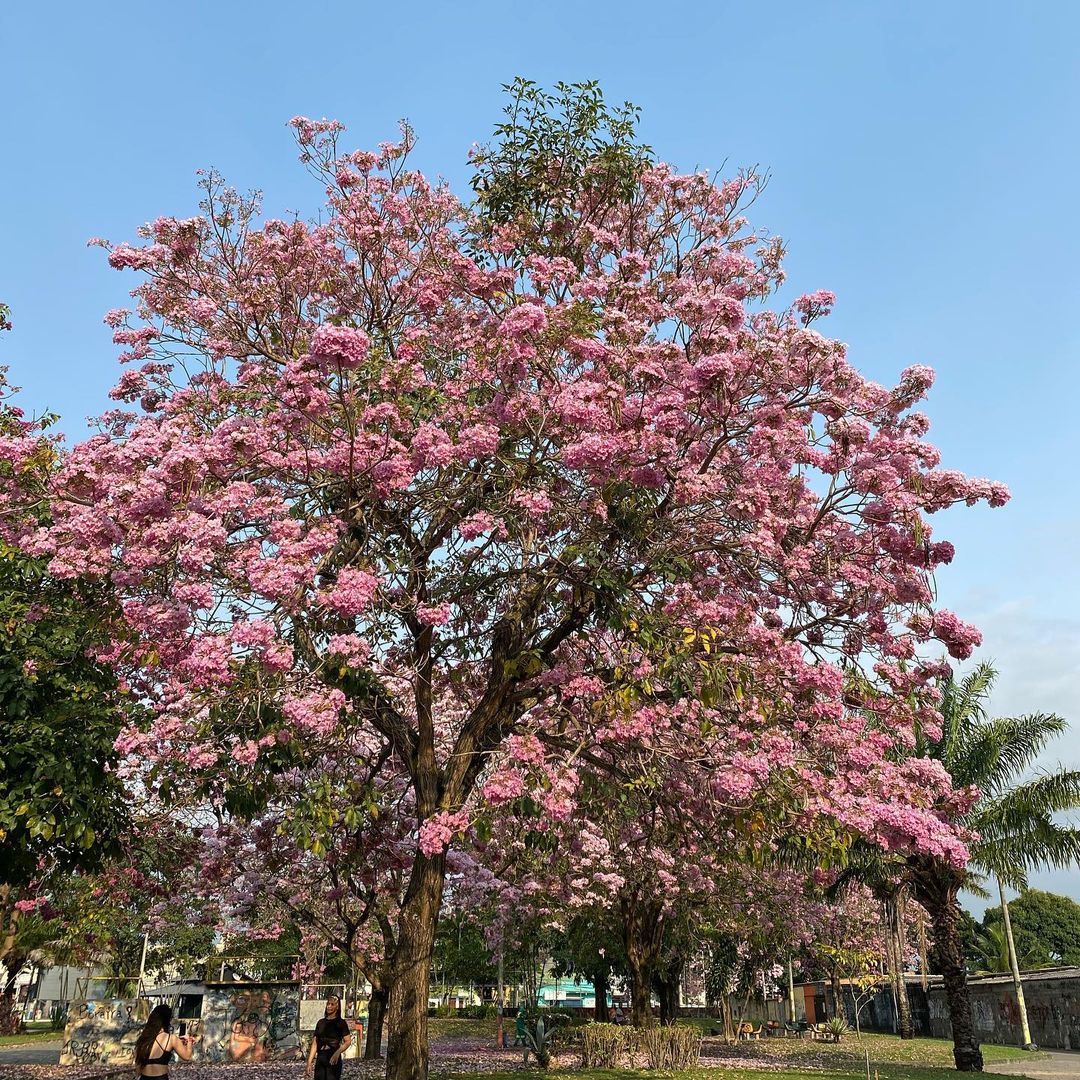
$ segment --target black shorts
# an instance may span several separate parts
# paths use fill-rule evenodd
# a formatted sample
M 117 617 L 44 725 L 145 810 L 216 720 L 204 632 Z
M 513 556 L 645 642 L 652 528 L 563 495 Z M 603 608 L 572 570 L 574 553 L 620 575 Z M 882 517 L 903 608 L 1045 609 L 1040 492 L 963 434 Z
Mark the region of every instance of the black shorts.
M 313 1080 L 340 1080 L 342 1072 L 342 1061 L 339 1057 L 337 1062 L 331 1065 L 330 1061 L 333 1051 L 317 1052 L 314 1068 Z

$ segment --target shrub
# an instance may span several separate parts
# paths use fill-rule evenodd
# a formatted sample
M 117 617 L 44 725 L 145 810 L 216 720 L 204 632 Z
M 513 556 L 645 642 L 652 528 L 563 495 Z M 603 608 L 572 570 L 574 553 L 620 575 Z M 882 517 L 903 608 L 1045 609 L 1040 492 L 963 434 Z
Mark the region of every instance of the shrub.
M 636 1030 L 607 1023 L 591 1023 L 584 1028 L 581 1041 L 582 1062 L 583 1068 L 600 1068 L 613 1069 L 617 1067 L 621 1055 L 630 1050 L 631 1035 L 636 1037 Z
M 646 1053 L 650 1067 L 657 1070 L 670 1071 L 686 1069 L 698 1064 L 702 1040 L 701 1032 L 688 1025 L 676 1024 L 668 1026 L 646 1028 L 641 1031 L 641 1043 Z

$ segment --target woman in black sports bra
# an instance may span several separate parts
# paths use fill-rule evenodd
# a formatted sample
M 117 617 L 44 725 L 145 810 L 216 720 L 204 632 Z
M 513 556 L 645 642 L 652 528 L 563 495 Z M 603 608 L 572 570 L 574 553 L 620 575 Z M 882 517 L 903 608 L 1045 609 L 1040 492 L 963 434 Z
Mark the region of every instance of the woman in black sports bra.
M 163 1080 L 168 1077 L 168 1067 L 174 1053 L 182 1060 L 191 1061 L 194 1038 L 174 1036 L 171 1032 L 172 1010 L 168 1005 L 160 1004 L 153 1009 L 136 1042 L 135 1051 L 135 1064 L 137 1075 L 148 1080 Z

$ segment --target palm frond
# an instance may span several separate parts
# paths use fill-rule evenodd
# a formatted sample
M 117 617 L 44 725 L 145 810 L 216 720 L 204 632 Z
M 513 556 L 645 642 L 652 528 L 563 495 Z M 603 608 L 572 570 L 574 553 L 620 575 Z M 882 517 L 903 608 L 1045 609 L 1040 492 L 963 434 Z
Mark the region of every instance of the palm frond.
M 985 704 L 997 677 L 997 672 L 990 663 L 982 662 L 959 683 L 952 677 L 942 683 L 942 700 L 940 708 L 943 718 L 943 734 L 941 748 L 941 759 L 947 764 L 957 758 L 966 730 L 986 717 Z
M 1053 869 L 1080 863 L 1080 829 L 1067 825 L 1061 825 L 1048 818 L 1033 818 L 1016 828 L 995 833 L 984 833 L 971 849 L 973 866 L 985 872 L 997 875 L 1007 886 L 1021 890 L 1027 887 L 1027 871 L 1037 869 Z
M 1004 833 L 1022 827 L 1025 822 L 1080 810 L 1080 770 L 1058 770 L 1053 772 L 1045 772 L 997 794 L 986 794 L 976 804 L 966 823 L 981 834 L 989 830 Z
M 956 787 L 977 786 L 982 792 L 993 788 L 995 778 L 999 770 L 1000 750 L 999 739 L 983 724 L 970 727 L 959 733 L 954 743 L 950 758 L 943 761 Z
M 1055 714 L 1034 713 L 1021 716 L 996 718 L 980 725 L 980 729 L 997 748 L 997 762 L 993 774 L 987 776 L 983 786 L 988 792 L 1001 791 L 1020 778 L 1050 742 L 1064 733 L 1068 728 L 1067 721 Z

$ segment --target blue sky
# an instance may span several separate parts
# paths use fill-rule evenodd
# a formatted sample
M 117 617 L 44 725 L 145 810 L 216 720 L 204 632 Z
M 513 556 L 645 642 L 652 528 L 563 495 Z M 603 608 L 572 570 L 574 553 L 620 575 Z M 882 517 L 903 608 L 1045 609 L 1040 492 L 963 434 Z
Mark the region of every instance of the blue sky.
M 0 14 L 3 167 L 0 171 L 0 292 L 16 319 L 3 351 L 29 407 L 57 409 L 73 437 L 85 430 L 82 418 L 106 408 L 116 355 L 100 316 L 124 302 L 131 281 L 112 272 L 87 238 L 131 239 L 136 226 L 161 214 L 189 215 L 197 202 L 194 171 L 214 165 L 239 188 L 261 187 L 270 211 L 314 210 L 321 194 L 297 163 L 286 121 L 295 114 L 340 118 L 358 147 L 395 137 L 397 118 L 407 116 L 419 135 L 419 165 L 465 189 L 467 148 L 487 136 L 501 109 L 500 85 L 520 73 L 541 83 L 598 78 L 611 99 L 631 98 L 644 109 L 643 134 L 661 157 L 685 168 L 759 164 L 773 177 L 753 216 L 789 241 L 788 271 L 793 290 L 833 289 L 839 302 L 824 330 L 848 342 L 856 365 L 885 382 L 910 363 L 930 363 L 940 376 L 928 409 L 947 465 L 1007 481 L 1015 496 L 1006 510 L 950 512 L 936 531 L 957 543 L 958 559 L 939 579 L 942 601 L 985 629 L 984 655 L 1001 667 L 997 712 L 1048 710 L 1080 718 L 1080 563 L 1076 558 L 1079 427 L 1073 421 L 1077 380 L 1080 223 L 1077 213 L 1080 5 L 1063 2 L 774 2 L 586 0 L 527 5 L 489 2 L 202 2 L 85 4 L 62 0 L 48 5 L 8 4 Z M 1039 879 L 1080 898 L 1080 874 Z M 1055 755 L 1080 767 L 1080 749 L 1072 736 Z

